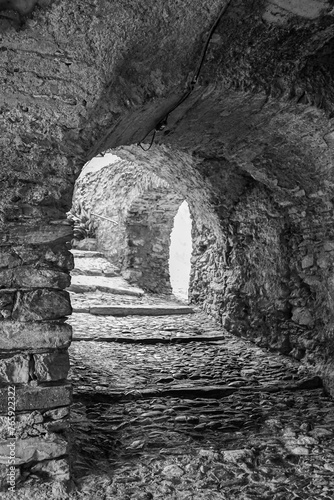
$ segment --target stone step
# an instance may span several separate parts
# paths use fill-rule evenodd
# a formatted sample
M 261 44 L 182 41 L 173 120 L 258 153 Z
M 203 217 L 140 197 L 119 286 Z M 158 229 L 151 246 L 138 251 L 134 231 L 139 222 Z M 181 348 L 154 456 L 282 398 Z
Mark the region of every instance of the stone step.
M 111 305 L 109 306 L 94 306 L 87 308 L 78 309 L 74 308 L 73 311 L 75 313 L 88 313 L 96 315 L 127 316 L 131 315 L 150 316 L 177 315 L 191 314 L 195 312 L 191 307 L 181 306 L 163 306 L 141 305 L 137 306 L 125 305 Z
M 83 401 L 87 398 L 90 402 L 107 403 L 142 399 L 161 398 L 170 398 L 170 397 L 194 399 L 221 399 L 236 393 L 240 394 L 241 399 L 249 394 L 269 393 L 296 392 L 303 390 L 315 390 L 322 387 L 322 380 L 317 375 L 300 381 L 296 383 L 281 383 L 277 385 L 249 386 L 243 386 L 237 387 L 229 385 L 207 385 L 203 386 L 179 385 L 175 385 L 167 387 L 146 387 L 124 391 L 120 390 L 111 390 L 107 387 L 97 389 L 97 387 L 91 388 L 85 387 L 83 390 L 79 387 L 75 388 L 73 396 L 75 401 Z
M 193 336 L 173 337 L 169 338 L 163 337 L 117 337 L 75 337 L 75 335 L 72 339 L 72 343 L 74 341 L 80 342 L 79 341 L 89 342 L 89 341 L 105 343 L 122 343 L 151 344 L 162 344 L 198 342 L 215 342 L 225 340 L 226 336 Z
M 105 258 L 104 254 L 100 252 L 96 251 L 80 250 L 78 250 L 72 249 L 71 252 L 73 254 L 74 258 Z
M 238 389 L 236 388 L 224 385 L 220 386 L 197 386 L 195 387 L 175 386 L 167 388 L 142 388 L 138 390 L 130 390 L 125 392 L 120 390 L 111 391 L 107 389 L 104 391 L 94 389 L 88 390 L 80 390 L 80 388 L 76 388 L 73 395 L 74 401 L 78 400 L 83 401 L 87 398 L 92 402 L 101 402 L 128 401 L 139 399 L 145 399 L 170 397 L 196 399 L 196 398 L 213 399 L 217 399 L 224 398 L 238 391 Z
M 77 267 L 75 267 L 71 272 L 72 277 L 73 276 L 91 276 L 112 277 L 118 277 L 120 274 L 113 269 L 111 267 L 110 270 L 105 270 L 96 268 L 88 269 L 81 269 Z
M 85 293 L 98 291 L 115 295 L 124 295 L 138 297 L 142 297 L 145 292 L 140 289 L 132 288 L 128 288 L 114 287 L 102 285 L 94 285 L 76 284 L 72 284 L 65 290 L 75 293 Z

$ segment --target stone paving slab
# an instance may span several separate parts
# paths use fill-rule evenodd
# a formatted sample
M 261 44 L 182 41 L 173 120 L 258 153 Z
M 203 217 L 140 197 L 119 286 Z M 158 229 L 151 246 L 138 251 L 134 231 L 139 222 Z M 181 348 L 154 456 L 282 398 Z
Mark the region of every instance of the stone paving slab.
M 105 259 L 104 253 L 96 251 L 80 250 L 72 249 L 71 252 L 73 255 L 75 259 L 85 258 L 101 258 Z
M 89 341 L 112 343 L 141 344 L 159 344 L 182 343 L 189 343 L 190 341 L 201 342 L 207 342 L 211 341 L 224 340 L 225 336 L 221 336 L 217 335 L 217 336 L 208 337 L 204 336 L 187 336 L 183 337 L 179 336 L 170 338 L 152 337 L 105 337 L 100 337 L 96 336 L 90 337 L 76 337 L 71 340 L 77 342 L 91 342 Z
M 122 277 L 114 277 L 92 276 L 80 276 L 72 276 L 71 281 L 71 285 L 82 286 L 87 286 L 91 289 L 102 287 L 106 290 L 115 289 L 131 290 L 139 295 L 143 295 L 144 291 L 137 287 L 133 287 L 126 282 Z
M 257 386 L 240 386 L 226 385 L 216 386 L 208 385 L 204 386 L 196 385 L 170 385 L 169 387 L 129 390 L 123 391 L 117 390 L 115 391 L 104 386 L 97 386 L 93 389 L 86 386 L 80 386 L 76 388 L 76 394 L 80 401 L 87 400 L 91 402 L 106 403 L 111 403 L 123 401 L 151 399 L 158 397 L 186 397 L 190 399 L 222 399 L 234 393 L 240 393 L 242 398 L 247 393 L 275 393 L 283 391 L 298 391 L 306 389 L 315 389 L 323 386 L 320 377 L 316 377 L 307 378 L 296 383 L 281 383 L 276 385 L 272 384 Z
M 131 296 L 140 297 L 145 293 L 139 289 L 132 289 L 120 287 L 116 287 L 101 285 L 92 285 L 80 284 L 72 283 L 67 289 L 67 291 L 76 293 L 77 294 L 81 294 L 89 292 L 93 292 L 98 291 L 110 294 L 119 295 L 127 295 Z
M 84 251 L 76 250 L 78 251 L 72 250 L 72 255 L 73 253 L 75 263 L 75 267 L 71 273 L 72 277 L 80 275 L 88 277 L 93 276 L 97 276 L 116 277 L 120 275 L 120 270 L 106 259 L 102 253 L 96 252 Z
M 78 309 L 74 308 L 73 313 L 89 313 L 93 315 L 114 316 L 165 316 L 176 315 L 193 314 L 194 312 L 193 308 L 182 306 L 165 306 L 143 305 L 136 306 L 123 304 L 118 304 L 120 305 L 91 306 L 87 308 Z
M 71 301 L 73 308 L 86 308 L 93 304 L 96 305 L 108 305 L 113 304 L 118 305 L 120 302 L 119 294 L 104 292 L 103 287 L 99 286 L 100 290 L 94 289 L 94 286 L 91 286 L 92 290 L 82 293 L 74 293 L 70 292 Z M 152 295 L 145 293 L 141 290 L 138 294 L 129 294 L 123 295 L 121 300 L 123 304 L 138 305 L 154 304 L 157 305 L 188 305 L 183 301 L 178 300 L 173 296 L 169 295 L 156 297 Z M 123 289 L 117 285 L 117 289 Z M 131 287 L 129 290 L 134 291 Z

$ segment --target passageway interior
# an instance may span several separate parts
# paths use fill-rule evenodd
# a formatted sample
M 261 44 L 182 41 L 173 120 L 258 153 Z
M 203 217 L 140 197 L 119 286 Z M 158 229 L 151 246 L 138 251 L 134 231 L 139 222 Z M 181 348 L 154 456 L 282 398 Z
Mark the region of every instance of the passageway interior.
M 334 409 L 332 399 L 324 392 L 321 380 L 297 361 L 261 349 L 232 335 L 197 309 L 187 309 L 161 295 L 144 293 L 133 287 L 121 289 L 117 278 L 103 278 L 103 292 L 75 288 L 71 296 L 74 312 L 70 320 L 74 333 L 70 350 L 71 364 L 70 378 L 74 387 L 74 403 L 72 407 L 71 426 L 74 443 L 73 471 L 77 487 L 82 494 L 118 499 L 131 498 L 243 499 L 298 498 L 332 498 L 334 487 L 332 471 Z M 75 262 L 88 285 L 93 278 L 92 251 L 74 250 Z M 99 259 L 101 269 L 105 269 L 100 253 L 96 253 L 95 265 Z M 110 280 L 110 289 L 106 289 L 106 280 Z
M 133 498 L 137 500 L 218 498 L 262 499 L 333 498 L 334 290 L 334 129 L 333 0 L 71 0 L 0 0 L 0 491 L 10 499 L 17 494 L 37 499 Z M 191 264 L 187 304 L 174 296 L 169 261 L 174 219 L 185 200 L 191 215 Z M 73 232 L 74 214 L 67 216 L 74 199 L 79 227 Z M 71 250 L 71 240 L 80 233 L 85 239 Z M 72 478 L 78 483 L 71 493 Z M 95 167 L 86 163 L 95 157 Z
M 199 222 L 203 224 L 203 208 L 200 220 L 192 220 L 188 204 L 177 194 L 171 195 L 171 188 L 141 165 L 112 157 L 112 163 L 97 169 L 86 167 L 76 185 L 74 201 L 84 203 L 87 212 L 97 214 L 94 237 L 75 242 L 73 252 L 75 262 L 70 290 L 73 313 L 70 320 L 74 335 L 70 350 L 71 368 L 69 377 L 74 386 L 74 402 L 71 415 L 71 428 L 75 442 L 73 450 L 73 470 L 77 488 L 84 494 L 106 495 L 114 499 L 217 498 L 221 499 L 272 498 L 280 499 L 309 497 L 330 498 L 334 495 L 334 485 L 329 468 L 334 457 L 332 448 L 334 415 L 333 402 L 324 389 L 321 378 L 297 360 L 267 351 L 234 336 L 195 305 L 199 300 L 197 295 L 189 308 L 184 306 L 189 288 L 194 292 L 192 282 L 203 278 L 199 272 L 199 262 L 206 263 L 205 283 L 215 277 L 210 273 L 211 265 L 204 242 L 215 241 L 215 217 L 208 204 L 205 234 L 196 232 Z M 140 283 L 154 283 L 154 276 L 163 276 L 158 264 L 166 271 L 166 257 L 157 260 L 152 252 L 142 252 L 153 240 L 162 257 L 164 247 L 169 249 L 170 288 L 140 289 Z M 119 253 L 115 243 L 108 254 L 109 230 L 115 241 L 125 245 Z M 150 269 L 150 281 L 143 281 L 143 269 Z M 160 230 L 161 222 L 169 219 L 166 232 Z M 122 260 L 130 241 L 129 257 Z

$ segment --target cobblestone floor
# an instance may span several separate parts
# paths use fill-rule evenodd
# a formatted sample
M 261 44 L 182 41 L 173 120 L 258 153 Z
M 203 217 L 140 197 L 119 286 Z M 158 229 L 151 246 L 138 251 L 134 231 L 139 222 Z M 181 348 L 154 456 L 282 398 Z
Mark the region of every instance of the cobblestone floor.
M 75 455 L 74 470 L 79 498 L 127 500 L 172 499 L 179 500 L 246 499 L 334 499 L 334 405 L 321 386 L 321 381 L 300 364 L 288 358 L 264 351 L 252 344 L 230 335 L 199 311 L 192 315 L 182 316 L 140 317 L 136 316 L 121 318 L 93 316 L 88 314 L 74 314 L 70 321 L 74 329 L 74 340 L 70 349 L 72 367 L 70 376 L 74 386 L 74 402 L 71 425 L 74 441 Z M 166 297 L 145 296 L 140 298 L 113 296 L 97 293 L 72 295 L 74 306 L 96 303 L 123 304 L 156 303 L 161 305 L 169 301 Z

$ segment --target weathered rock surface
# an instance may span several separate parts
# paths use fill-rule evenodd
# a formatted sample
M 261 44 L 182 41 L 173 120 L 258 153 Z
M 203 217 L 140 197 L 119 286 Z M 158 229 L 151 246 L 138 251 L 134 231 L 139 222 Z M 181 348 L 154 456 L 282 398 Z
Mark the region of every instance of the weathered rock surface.
M 64 348 L 69 346 L 72 335 L 72 329 L 68 324 L 53 322 L 35 322 L 31 321 L 27 324 L 23 322 L 4 321 L 0 321 L 0 350 L 6 350 L 19 349 L 24 350 L 37 349 Z
M 101 306 L 92 306 L 87 308 L 83 310 L 79 309 L 74 309 L 74 312 L 85 312 L 87 309 L 90 314 L 97 315 L 125 316 L 131 315 L 148 316 L 178 315 L 183 314 L 190 314 L 194 312 L 191 307 L 166 305 L 164 306 L 142 306 L 132 306 L 119 304 L 118 306 L 109 306 L 105 305 Z
M 76 0 L 70 1 L 33 0 L 29 5 L 10 1 L 15 11 L 0 17 L 1 44 L 0 67 L 0 210 L 1 322 L 5 324 L 5 351 L 0 356 L 8 360 L 8 350 L 27 346 L 31 324 L 33 333 L 29 356 L 36 354 L 34 346 L 50 341 L 49 325 L 37 340 L 36 322 L 63 320 L 71 311 L 67 294 L 62 289 L 69 284 L 65 275 L 72 264 L 66 247 L 73 235 L 65 215 L 70 206 L 74 182 L 87 160 L 111 148 L 134 169 L 144 169 L 164 182 L 166 198 L 173 193 L 188 201 L 193 220 L 194 253 L 191 290 L 192 300 L 233 332 L 307 363 L 323 376 L 326 387 L 333 392 L 333 228 L 333 152 L 334 72 L 332 59 L 334 18 L 332 0 L 227 2 L 222 6 L 219 0 L 115 0 Z M 42 382 L 51 386 L 32 386 L 31 380 L 17 387 L 18 409 L 33 409 L 35 403 L 45 409 L 70 404 L 70 398 L 61 381 Z M 139 231 L 139 240 L 128 255 L 132 267 L 129 278 L 138 280 L 149 273 L 140 274 L 149 242 L 141 243 L 143 231 Z M 317 499 L 322 493 L 321 480 L 313 474 L 314 486 L 303 482 L 310 474 L 304 463 L 297 483 Z M 231 485 L 230 474 L 219 476 L 219 467 L 214 469 L 220 488 L 239 493 L 245 477 Z M 158 493 L 163 499 L 175 493 L 175 483 L 166 479 Z M 162 286 L 168 287 L 167 276 L 156 258 L 155 275 L 160 273 Z M 109 490 L 108 495 L 132 496 L 127 486 Z M 140 222 L 151 219 L 143 196 Z M 200 466 L 193 472 L 205 481 L 213 481 Z M 1 412 L 5 412 L 7 381 L 0 398 Z M 262 483 L 258 497 L 273 496 Z M 305 450 L 308 445 L 291 441 L 294 450 Z M 284 478 L 279 496 L 289 496 Z M 136 210 L 131 210 L 130 223 L 136 227 Z M 63 495 L 50 487 L 47 498 Z M 149 224 L 145 236 L 154 238 L 154 228 Z M 236 473 L 247 474 L 247 459 Z M 5 365 L 5 378 L 16 369 Z M 67 342 L 61 333 L 54 344 Z M 26 326 L 26 332 L 14 325 L 19 322 Z M 239 443 L 237 449 L 244 450 L 248 446 Z M 179 468 L 185 471 L 186 463 L 178 463 Z M 334 496 L 328 481 L 328 496 Z M 254 497 L 251 486 L 246 495 Z M 147 288 L 158 284 L 149 280 Z
M 65 440 L 61 441 L 55 437 L 42 440 L 38 438 L 30 438 L 23 440 L 15 440 L 15 465 L 52 459 L 67 454 L 67 443 Z M 0 463 L 4 464 L 8 463 L 8 452 L 11 441 L 0 442 Z
M 11 357 L 0 359 L 0 384 L 8 383 L 9 384 L 23 384 L 29 382 L 29 365 L 30 359 L 29 355 L 23 355 L 19 354 Z
M 38 381 L 42 382 L 46 382 L 54 380 L 59 380 L 66 379 L 69 369 L 69 360 L 68 351 L 62 352 L 54 352 L 46 354 L 34 354 L 34 372 Z
M 16 293 L 15 302 L 13 305 L 13 309 L 10 317 L 17 321 L 32 321 L 51 320 L 58 319 L 65 316 L 70 315 L 72 311 L 69 299 L 69 294 L 65 291 L 59 291 L 43 289 L 39 289 L 34 291 L 22 291 Z
M 65 385 L 39 387 L 29 386 L 15 388 L 15 407 L 17 411 L 25 410 L 46 409 L 68 405 L 71 403 L 71 398 L 72 392 L 70 384 L 63 384 Z M 0 388 L 0 414 L 4 414 L 7 415 L 8 411 L 8 388 Z

